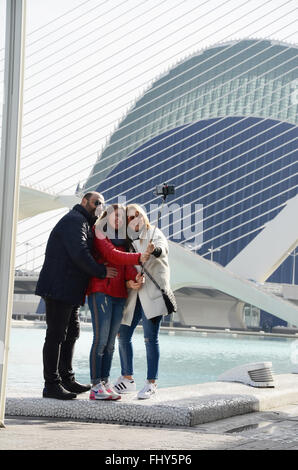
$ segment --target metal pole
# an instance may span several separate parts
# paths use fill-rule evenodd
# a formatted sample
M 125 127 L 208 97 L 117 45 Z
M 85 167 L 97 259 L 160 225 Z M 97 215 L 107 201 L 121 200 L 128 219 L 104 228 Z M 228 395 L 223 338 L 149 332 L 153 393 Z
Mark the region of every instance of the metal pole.
M 295 282 L 295 278 L 296 264 L 296 247 L 295 247 L 293 255 L 292 254 L 293 258 L 292 273 L 292 283 L 294 286 Z
M 7 366 L 8 356 L 10 327 L 13 298 L 15 253 L 16 231 L 18 215 L 19 187 L 19 170 L 20 146 L 22 122 L 24 55 L 25 21 L 26 0 L 7 0 L 6 5 L 5 67 L 4 84 L 4 99 L 2 125 L 2 135 L 0 169 L 0 284 L 1 288 L 0 305 L 0 427 L 4 426 Z

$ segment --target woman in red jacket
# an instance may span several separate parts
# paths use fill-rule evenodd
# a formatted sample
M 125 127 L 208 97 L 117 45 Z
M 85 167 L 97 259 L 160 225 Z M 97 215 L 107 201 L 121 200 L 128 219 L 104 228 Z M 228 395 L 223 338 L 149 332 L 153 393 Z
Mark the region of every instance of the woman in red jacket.
M 143 280 L 133 265 L 144 263 L 150 256 L 149 251 L 144 253 L 126 253 L 127 248 L 125 236 L 126 216 L 125 207 L 114 203 L 103 213 L 95 229 L 93 254 L 98 263 L 116 267 L 118 272 L 117 277 L 100 279 L 95 277 L 91 278 L 87 291 L 89 308 L 91 312 L 93 329 L 93 341 L 89 357 L 92 387 L 90 393 L 90 399 L 95 400 L 109 399 L 116 400 L 121 398 L 109 381 L 109 377 L 113 355 L 116 336 L 122 319 L 122 315 L 127 295 L 126 280 L 129 288 L 137 289 L 141 287 Z

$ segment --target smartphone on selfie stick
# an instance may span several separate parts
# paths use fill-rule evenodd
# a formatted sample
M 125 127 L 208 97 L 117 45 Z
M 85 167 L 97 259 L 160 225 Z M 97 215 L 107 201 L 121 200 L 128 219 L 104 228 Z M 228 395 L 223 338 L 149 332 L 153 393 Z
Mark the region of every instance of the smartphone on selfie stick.
M 159 222 L 161 215 L 162 210 L 166 200 L 167 196 L 175 193 L 175 189 L 174 185 L 169 185 L 165 183 L 164 184 L 158 185 L 156 186 L 154 194 L 157 196 L 161 196 L 163 200 L 162 203 L 160 210 L 158 210 L 157 223 L 154 228 L 154 230 L 150 241 L 151 243 L 154 238 L 156 228 L 159 224 Z

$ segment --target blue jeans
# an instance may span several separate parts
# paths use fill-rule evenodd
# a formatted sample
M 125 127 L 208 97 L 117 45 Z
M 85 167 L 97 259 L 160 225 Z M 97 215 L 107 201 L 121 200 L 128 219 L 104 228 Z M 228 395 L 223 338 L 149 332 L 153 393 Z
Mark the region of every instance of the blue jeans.
M 133 348 L 131 339 L 135 329 L 141 319 L 144 333 L 144 337 L 146 349 L 147 365 L 147 380 L 153 380 L 158 378 L 158 369 L 160 353 L 159 348 L 158 335 L 162 316 L 155 317 L 154 322 L 151 320 L 146 318 L 138 295 L 132 322 L 130 326 L 125 325 L 121 325 L 119 330 L 118 341 L 121 369 L 121 373 L 123 376 L 128 375 L 133 375 Z
M 115 343 L 115 339 L 121 323 L 123 311 L 126 299 L 122 298 L 112 297 L 103 293 L 98 292 L 88 296 L 88 302 L 92 317 L 93 333 L 93 341 L 89 357 L 91 381 L 93 385 L 98 383 L 103 380 L 105 381 L 109 378 Z

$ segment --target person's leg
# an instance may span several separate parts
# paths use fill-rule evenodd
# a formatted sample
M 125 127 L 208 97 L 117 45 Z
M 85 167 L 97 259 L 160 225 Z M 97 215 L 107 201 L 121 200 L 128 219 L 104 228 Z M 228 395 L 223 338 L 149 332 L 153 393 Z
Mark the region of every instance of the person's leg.
M 115 340 L 121 323 L 125 301 L 125 299 L 119 298 L 111 298 L 111 318 L 110 329 L 102 361 L 102 379 L 105 383 L 108 381 L 110 374 L 111 367 L 115 346 Z
M 70 318 L 74 306 L 52 299 L 45 299 L 46 309 L 46 319 L 47 327 L 45 341 L 43 349 L 44 377 L 46 385 L 47 384 L 61 383 L 61 378 L 58 369 L 60 356 L 61 346 L 66 337 Z
M 147 366 L 147 378 L 148 382 L 154 383 L 158 377 L 158 370 L 160 354 L 158 337 L 162 316 L 155 317 L 153 320 L 146 318 L 144 312 L 142 312 L 142 322 L 144 334 L 144 338 L 146 350 Z
M 60 357 L 59 364 L 59 374 L 63 381 L 69 381 L 74 379 L 74 372 L 72 368 L 72 363 L 74 351 L 75 342 L 79 337 L 80 333 L 79 312 L 79 306 L 74 306 L 71 312 L 69 323 L 65 340 L 61 345 Z
M 102 382 L 103 372 L 104 356 L 111 326 L 112 314 L 112 306 L 111 297 L 102 293 L 95 293 L 88 297 L 88 301 L 92 317 L 93 331 L 93 341 L 90 353 L 90 373 L 92 384 L 89 398 L 92 400 L 103 400 L 116 399 L 121 397 L 115 398 L 113 392 L 106 389 L 103 380 Z
M 117 389 L 113 386 L 109 379 L 110 375 L 111 366 L 114 352 L 115 344 L 115 339 L 120 326 L 123 314 L 123 310 L 125 302 L 125 299 L 115 298 L 111 297 L 112 309 L 112 316 L 109 335 L 105 349 L 102 361 L 102 382 L 106 390 L 110 395 L 112 400 L 117 400 L 121 399 L 121 396 Z
M 47 398 L 72 399 L 76 397 L 76 393 L 69 392 L 62 387 L 60 374 L 58 369 L 61 349 L 61 346 L 66 337 L 70 316 L 74 306 L 52 299 L 45 299 L 46 309 L 46 319 L 47 327 L 45 341 L 43 349 L 43 366 L 45 385 L 43 392 L 43 397 Z
M 94 293 L 89 296 L 88 301 L 92 319 L 93 331 L 93 342 L 91 348 L 89 359 L 90 367 L 90 375 L 92 384 L 95 385 L 101 382 L 103 374 L 102 373 L 102 365 L 105 348 L 108 340 L 112 315 L 112 306 L 109 297 L 101 293 Z
M 137 296 L 137 301 L 131 325 L 121 325 L 119 330 L 118 337 L 118 343 L 120 360 L 121 368 L 121 375 L 129 379 L 132 379 L 133 371 L 133 355 L 132 336 L 136 327 L 141 319 L 142 311 L 140 302 Z
M 146 348 L 147 368 L 147 379 L 143 388 L 138 394 L 138 399 L 148 399 L 152 397 L 156 392 L 157 387 L 156 380 L 158 376 L 159 355 L 160 356 L 159 350 L 158 335 L 162 316 L 155 317 L 152 321 L 151 319 L 148 320 L 142 311 L 142 322 L 144 334 L 144 339 Z
M 77 393 L 83 393 L 88 391 L 91 387 L 88 383 L 88 385 L 78 383 L 75 379 L 75 375 L 72 366 L 74 351 L 75 344 L 80 334 L 79 310 L 80 306 L 74 306 L 72 310 L 70 318 L 65 341 L 62 343 L 61 347 L 59 365 L 59 373 L 62 380 L 62 384 L 65 389 L 72 392 Z

